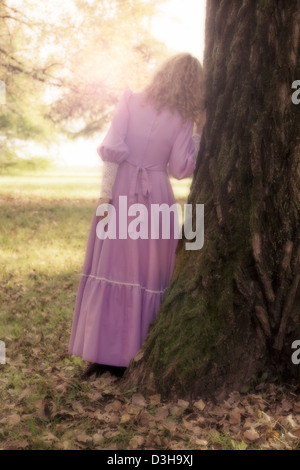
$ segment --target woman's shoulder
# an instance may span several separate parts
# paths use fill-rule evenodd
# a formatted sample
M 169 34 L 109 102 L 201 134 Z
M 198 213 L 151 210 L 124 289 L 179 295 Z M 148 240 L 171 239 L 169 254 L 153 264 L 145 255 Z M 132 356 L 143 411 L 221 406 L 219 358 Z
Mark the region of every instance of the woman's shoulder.
M 138 100 L 141 99 L 141 100 L 145 98 L 145 93 L 142 89 L 142 91 L 135 91 L 129 88 L 126 88 L 123 93 L 123 95 L 127 98 L 133 98 Z
M 128 88 L 124 90 L 123 94 L 123 98 L 127 103 L 129 105 L 133 106 L 133 109 L 136 110 L 140 108 L 145 109 L 145 108 L 149 110 L 149 112 L 152 107 L 153 109 L 153 104 L 147 100 L 146 94 L 143 90 L 139 91 L 134 91 L 129 88 Z
M 145 95 L 143 91 L 133 91 L 132 89 L 128 88 L 126 88 L 123 92 L 122 96 L 121 97 L 121 101 L 123 101 L 128 105 L 132 102 L 138 103 L 140 104 L 145 102 Z
M 121 96 L 121 101 L 123 100 L 127 102 L 128 102 L 133 93 L 131 89 L 130 88 L 126 88 L 123 92 L 123 94 Z

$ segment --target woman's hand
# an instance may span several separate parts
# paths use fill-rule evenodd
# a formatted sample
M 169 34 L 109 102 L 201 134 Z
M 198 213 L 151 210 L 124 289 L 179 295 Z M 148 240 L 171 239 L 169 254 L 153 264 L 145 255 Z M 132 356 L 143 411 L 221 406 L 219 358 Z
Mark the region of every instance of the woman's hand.
M 202 113 L 200 121 L 196 123 L 196 133 L 201 135 L 206 121 L 206 108 Z

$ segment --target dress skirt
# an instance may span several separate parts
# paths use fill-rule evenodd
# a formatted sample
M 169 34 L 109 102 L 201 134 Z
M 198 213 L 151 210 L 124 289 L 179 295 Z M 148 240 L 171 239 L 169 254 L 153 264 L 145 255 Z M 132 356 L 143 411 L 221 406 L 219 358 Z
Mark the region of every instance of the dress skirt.
M 112 202 L 115 212 L 116 237 L 99 237 L 96 210 L 93 216 L 81 275 L 76 300 L 68 353 L 81 357 L 87 361 L 116 366 L 127 367 L 142 345 L 151 324 L 157 317 L 159 310 L 172 276 L 175 262 L 175 253 L 179 235 L 177 211 L 173 211 L 175 200 L 167 172 L 179 179 L 190 176 L 195 168 L 196 155 L 195 146 L 192 136 L 193 128 L 192 120 L 184 121 L 178 111 L 171 113 L 167 108 L 158 113 L 151 103 L 145 105 L 143 93 L 136 93 L 126 90 L 117 107 L 108 132 L 98 150 L 102 160 L 119 164 L 112 192 Z M 159 205 L 164 209 L 157 219 L 153 218 L 152 209 Z M 133 204 L 139 204 L 145 209 L 135 215 L 128 208 L 134 208 Z M 127 209 L 119 203 L 126 199 Z M 142 231 L 140 237 L 135 237 L 138 230 Z M 123 236 L 124 226 L 128 236 Z M 168 226 L 168 209 L 170 209 Z
M 98 238 L 96 211 L 93 216 L 87 245 L 85 258 L 76 299 L 69 349 L 69 353 L 81 357 L 87 361 L 116 366 L 127 367 L 140 348 L 148 332 L 150 324 L 155 321 L 161 304 L 171 279 L 175 261 L 175 251 L 178 240 L 174 235 L 176 228 L 177 218 L 170 211 L 170 236 L 162 239 L 162 217 L 159 218 L 160 228 L 158 239 L 151 238 L 151 229 L 153 222 L 151 215 L 151 204 L 165 203 L 169 208 L 175 201 L 166 171 L 148 171 L 154 187 L 159 189 L 156 194 L 152 191 L 149 197 L 142 196 L 141 177 L 137 179 L 137 194 L 130 194 L 126 185 L 122 186 L 122 181 L 134 178 L 135 167 L 124 162 L 119 170 L 113 200 L 116 213 L 116 239 Z M 128 197 L 128 203 L 142 203 L 147 212 L 143 212 L 141 224 L 148 218 L 148 239 L 133 239 L 129 234 L 131 221 L 136 220 L 136 216 L 127 216 L 127 238 L 123 239 L 118 238 L 120 224 L 119 219 L 120 210 L 118 200 L 120 195 Z M 141 212 L 135 212 L 138 217 Z

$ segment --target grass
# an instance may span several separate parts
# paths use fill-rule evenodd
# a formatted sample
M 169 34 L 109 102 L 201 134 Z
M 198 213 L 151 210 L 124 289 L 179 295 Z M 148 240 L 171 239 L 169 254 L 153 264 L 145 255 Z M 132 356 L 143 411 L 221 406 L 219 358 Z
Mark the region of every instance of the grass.
M 122 395 L 118 381 L 109 376 L 83 383 L 79 376 L 85 364 L 79 357 L 70 356 L 67 352 L 74 306 L 90 227 L 99 192 L 100 168 L 75 170 L 69 168 L 10 176 L 0 176 L 0 267 L 1 279 L 0 302 L 0 340 L 5 341 L 7 362 L 0 365 L 0 449 L 133 449 L 138 448 L 161 449 L 187 449 L 202 448 L 201 440 L 207 441 L 206 448 L 236 450 L 259 448 L 260 444 L 246 444 L 240 436 L 225 430 L 218 432 L 218 419 L 212 423 L 208 413 L 208 419 L 200 430 L 197 420 L 200 415 L 195 409 L 190 415 L 191 420 L 185 427 L 177 405 L 171 402 L 154 405 L 148 404 L 141 414 L 132 407 L 132 396 L 137 392 L 135 388 Z M 281 426 L 274 420 L 271 436 L 281 448 L 299 448 L 299 442 L 283 441 Z M 174 188 L 176 199 L 184 203 L 191 180 L 176 181 Z M 156 417 L 159 408 L 168 409 L 168 419 Z M 177 437 L 171 433 L 174 425 L 177 430 Z M 112 406 L 117 406 L 117 411 L 107 411 Z
M 70 404 L 76 402 L 89 403 L 90 385 L 72 379 L 84 364 L 82 360 L 68 355 L 67 350 L 77 288 L 84 258 L 87 239 L 93 214 L 99 194 L 101 171 L 100 167 L 88 169 L 57 168 L 45 171 L 7 176 L 0 176 L 0 264 L 1 280 L 0 303 L 0 340 L 5 340 L 7 363 L 0 366 L 0 441 L 20 443 L 26 448 L 43 449 L 56 447 L 62 438 L 65 448 L 76 448 L 72 434 L 72 425 L 61 423 L 59 416 L 49 422 L 44 415 L 45 410 L 39 411 L 40 402 L 50 397 L 55 408 L 70 410 Z M 119 446 L 128 442 L 132 436 L 132 431 L 127 435 L 123 428 L 118 435 L 105 441 L 107 445 L 111 442 Z M 96 431 L 96 427 L 84 415 L 73 424 L 74 429 Z M 187 196 L 190 180 L 176 181 L 175 194 L 181 200 Z M 15 415 L 22 417 L 19 422 Z M 48 437 L 52 432 L 55 438 Z

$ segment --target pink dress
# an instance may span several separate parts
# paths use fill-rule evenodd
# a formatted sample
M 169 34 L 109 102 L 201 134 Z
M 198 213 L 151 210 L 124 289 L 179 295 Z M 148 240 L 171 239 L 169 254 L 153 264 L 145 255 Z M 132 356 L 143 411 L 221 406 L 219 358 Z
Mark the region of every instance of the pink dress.
M 155 320 L 173 273 L 177 240 L 172 230 L 170 239 L 152 238 L 100 239 L 96 233 L 97 220 L 95 211 L 92 221 L 81 278 L 79 284 L 75 306 L 69 349 L 69 353 L 81 357 L 87 361 L 116 366 L 127 367 L 131 359 L 139 350 L 151 324 Z M 116 209 L 117 233 L 119 216 L 118 196 L 127 196 L 129 205 L 133 203 L 142 203 L 148 208 L 149 220 L 149 233 L 151 233 L 151 204 L 174 204 L 175 200 L 168 176 L 167 169 L 175 178 L 180 179 L 191 175 L 195 168 L 196 152 L 192 134 L 194 124 L 190 121 L 183 123 L 180 114 L 176 111 L 172 116 L 168 110 L 163 110 L 159 115 L 151 104 L 142 105 L 143 93 L 135 93 L 126 89 L 115 111 L 109 131 L 97 151 L 104 161 L 118 163 L 118 169 L 113 188 L 112 203 Z M 135 218 L 128 216 L 128 223 Z

